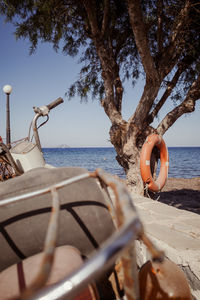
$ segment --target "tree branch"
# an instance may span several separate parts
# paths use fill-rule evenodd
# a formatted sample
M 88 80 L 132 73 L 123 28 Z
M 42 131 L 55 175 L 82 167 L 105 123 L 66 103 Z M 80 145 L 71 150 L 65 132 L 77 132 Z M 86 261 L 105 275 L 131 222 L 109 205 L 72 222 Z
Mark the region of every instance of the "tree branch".
M 107 28 L 109 18 L 110 2 L 109 0 L 104 0 L 104 14 L 103 18 L 101 32 L 101 34 L 103 37 L 105 33 Z
M 108 69 L 108 63 L 107 65 L 106 60 L 100 53 L 100 58 L 102 62 L 102 77 L 104 81 L 105 93 L 105 99 L 102 100 L 101 103 L 104 108 L 104 109 L 112 124 L 119 124 L 123 123 L 123 121 L 121 113 L 121 106 L 123 91 L 122 84 L 120 79 L 119 74 L 116 69 L 117 68 L 116 63 L 114 65 L 112 71 Z
M 146 28 L 143 19 L 142 10 L 140 0 L 127 0 L 127 2 L 129 14 L 130 21 L 132 28 L 134 34 L 135 40 L 141 60 L 145 71 L 147 80 L 149 79 L 152 81 L 158 79 L 158 74 L 155 67 L 153 58 L 150 51 L 149 42 L 147 35 Z
M 100 35 L 96 14 L 96 6 L 93 0 L 82 0 L 84 7 L 88 16 L 89 23 L 91 28 L 91 30 L 93 37 Z
M 158 20 L 157 23 L 158 28 L 157 31 L 157 39 L 158 49 L 158 53 L 161 53 L 163 48 L 163 0 L 158 0 L 157 9 Z
M 99 30 L 95 10 L 96 12 L 96 6 L 93 0 L 82 0 L 86 11 L 91 28 L 92 35 L 92 39 L 96 48 L 99 58 L 101 62 L 102 73 L 102 77 L 104 81 L 105 95 L 105 99 L 102 99 L 101 103 L 104 108 L 105 112 L 109 118 L 112 124 L 118 124 L 122 123 L 121 108 L 122 94 L 123 90 L 119 92 L 119 97 L 116 97 L 117 89 L 114 91 L 115 82 L 119 75 L 119 73 L 115 71 L 119 69 L 116 62 L 113 57 L 110 50 L 105 47 L 103 39 Z M 106 15 L 104 15 L 105 19 L 104 20 L 106 23 Z M 119 104 L 114 102 L 119 101 Z M 106 2 L 108 5 L 107 1 Z
M 123 92 L 123 88 L 122 83 L 120 77 L 117 77 L 114 81 L 115 91 L 116 107 L 119 112 L 121 112 L 122 100 Z
M 174 44 L 177 39 L 178 36 L 182 30 L 185 26 L 186 24 L 186 20 L 187 20 L 190 7 L 191 7 L 190 0 L 186 0 L 185 5 L 181 10 L 179 15 L 177 19 L 178 22 L 177 25 L 175 24 L 176 25 L 174 30 L 171 35 L 171 43 Z
M 154 82 L 146 82 L 142 96 L 133 115 L 129 120 L 130 125 L 131 124 L 135 124 L 138 128 L 142 129 L 145 122 L 146 121 L 153 104 L 155 99 L 156 98 L 160 87 L 160 82 L 159 85 L 156 81 Z
M 168 85 L 163 95 L 159 101 L 154 108 L 150 115 L 149 115 L 147 120 L 148 124 L 151 124 L 166 101 L 170 95 L 173 89 L 176 85 L 180 76 L 183 71 L 183 66 L 181 65 L 177 70 L 174 76 L 171 81 L 166 85 Z
M 170 40 L 168 44 L 164 49 L 163 54 L 161 58 L 158 63 L 159 69 L 159 74 L 160 72 L 162 78 L 164 78 L 172 70 L 176 63 L 178 58 L 180 57 L 181 50 L 185 41 L 182 37 L 178 42 L 182 31 L 187 23 L 187 20 L 190 7 L 190 1 L 186 0 L 185 5 L 181 10 L 180 13 L 174 23 L 175 28 L 171 34 Z M 177 25 L 176 23 L 177 20 Z
M 200 99 L 200 74 L 197 79 L 198 80 L 195 80 L 191 86 L 185 99 L 181 104 L 176 107 L 164 117 L 164 118 L 158 126 L 157 128 L 157 132 L 162 135 L 174 124 L 176 120 L 184 114 L 193 112 L 195 109 L 195 105 L 196 101 Z

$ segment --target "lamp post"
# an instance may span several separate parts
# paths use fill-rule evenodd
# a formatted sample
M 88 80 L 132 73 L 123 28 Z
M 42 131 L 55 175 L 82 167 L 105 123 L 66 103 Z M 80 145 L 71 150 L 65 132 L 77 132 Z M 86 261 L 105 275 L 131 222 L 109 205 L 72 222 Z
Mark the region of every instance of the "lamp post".
M 9 98 L 12 91 L 12 87 L 9 85 L 5 85 L 3 88 L 4 93 L 7 95 L 6 110 L 6 143 L 8 148 L 12 147 L 11 146 L 11 142 L 10 127 L 10 109 Z

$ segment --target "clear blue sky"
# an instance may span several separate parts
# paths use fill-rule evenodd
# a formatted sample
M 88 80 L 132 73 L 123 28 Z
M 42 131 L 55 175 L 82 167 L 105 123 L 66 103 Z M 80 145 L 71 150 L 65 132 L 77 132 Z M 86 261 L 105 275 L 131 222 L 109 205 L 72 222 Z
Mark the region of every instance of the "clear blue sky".
M 80 103 L 80 99 L 76 97 L 70 101 L 64 96 L 71 83 L 78 78 L 78 73 L 81 66 L 77 63 L 78 58 L 71 58 L 63 55 L 61 52 L 57 53 L 52 49 L 52 45 L 44 43 L 40 44 L 35 54 L 29 56 L 29 43 L 25 40 L 20 40 L 16 41 L 13 34 L 14 28 L 9 24 L 5 24 L 0 16 L 0 35 L 1 39 L 0 52 L 0 135 L 5 138 L 6 108 L 6 97 L 2 90 L 3 87 L 6 83 L 12 85 L 13 91 L 10 98 L 11 120 L 11 135 L 12 141 L 14 141 L 27 136 L 29 125 L 34 114 L 33 113 L 32 107 L 47 104 L 60 96 L 63 97 L 65 102 L 51 112 L 49 122 L 40 131 L 41 142 L 43 147 L 48 147 L 66 144 L 72 147 L 110 147 L 109 134 L 110 122 L 99 103 L 90 99 L 88 103 Z M 197 103 L 195 113 L 181 117 L 168 132 L 164 136 L 167 146 L 200 146 L 200 103 Z M 126 90 L 123 103 L 123 116 L 127 120 L 133 112 L 140 97 L 142 91 L 143 83 L 141 80 L 134 90 L 129 83 L 124 86 Z M 173 105 L 168 104 L 163 110 L 160 115 L 160 119 Z

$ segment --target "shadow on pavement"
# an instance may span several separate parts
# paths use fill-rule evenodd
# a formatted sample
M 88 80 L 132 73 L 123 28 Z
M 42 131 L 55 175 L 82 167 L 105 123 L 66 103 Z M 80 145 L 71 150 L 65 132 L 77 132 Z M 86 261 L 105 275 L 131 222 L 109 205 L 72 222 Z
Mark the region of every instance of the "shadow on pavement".
M 160 192 L 160 197 L 158 200 L 158 201 L 175 207 L 179 209 L 183 209 L 198 214 L 200 214 L 200 193 L 198 190 L 182 189 L 180 190 L 166 191 Z

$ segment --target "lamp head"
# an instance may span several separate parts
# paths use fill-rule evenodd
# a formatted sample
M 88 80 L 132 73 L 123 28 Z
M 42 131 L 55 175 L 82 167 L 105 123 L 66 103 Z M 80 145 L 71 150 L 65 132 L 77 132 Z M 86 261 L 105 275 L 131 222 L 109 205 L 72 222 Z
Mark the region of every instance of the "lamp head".
M 8 95 L 11 94 L 12 90 L 12 87 L 9 85 L 5 85 L 3 88 L 4 93 Z

